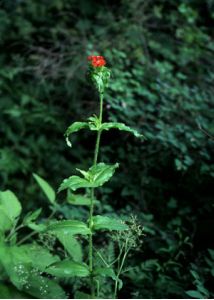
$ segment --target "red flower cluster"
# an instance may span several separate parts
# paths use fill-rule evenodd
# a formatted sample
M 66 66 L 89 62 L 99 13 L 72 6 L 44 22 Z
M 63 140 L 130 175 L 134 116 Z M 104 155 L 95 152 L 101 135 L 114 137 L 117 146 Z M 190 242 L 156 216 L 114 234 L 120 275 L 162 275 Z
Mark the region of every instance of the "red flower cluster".
M 91 61 L 92 66 L 94 67 L 98 67 L 105 66 L 106 64 L 106 62 L 103 56 L 88 56 L 88 60 Z

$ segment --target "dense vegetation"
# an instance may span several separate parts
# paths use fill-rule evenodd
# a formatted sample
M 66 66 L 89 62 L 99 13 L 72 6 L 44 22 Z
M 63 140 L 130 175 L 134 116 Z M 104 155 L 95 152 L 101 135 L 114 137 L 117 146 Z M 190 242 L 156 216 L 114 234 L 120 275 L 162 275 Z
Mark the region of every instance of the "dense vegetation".
M 22 0 L 1 0 L 0 5 L 0 100 L 0 163 L 1 191 L 10 190 L 15 193 L 22 205 L 22 215 L 16 226 L 23 222 L 26 226 L 16 233 L 1 216 L 0 261 L 0 297 L 7 298 L 34 296 L 35 298 L 74 297 L 80 288 L 87 293 L 87 286 L 81 286 L 82 282 L 75 278 L 51 281 L 45 273 L 46 264 L 53 263 L 65 245 L 42 230 L 51 210 L 55 211 L 55 218 L 87 218 L 88 208 L 67 204 L 63 193 L 57 195 L 57 204 L 52 200 L 49 204 L 32 175 L 33 171 L 46 180 L 56 190 L 63 179 L 76 172 L 75 168 L 87 169 L 92 163 L 94 147 L 94 135 L 85 132 L 73 137 L 73 148 L 68 148 L 63 137 L 64 132 L 71 123 L 91 116 L 97 108 L 97 96 L 87 79 L 87 55 L 94 54 L 104 55 L 113 73 L 104 104 L 104 120 L 123 122 L 143 133 L 147 140 L 141 141 L 127 134 L 122 135 L 120 131 L 103 132 L 101 158 L 105 163 L 120 161 L 120 168 L 110 182 L 99 190 L 97 197 L 102 194 L 101 204 L 97 206 L 98 213 L 112 216 L 116 214 L 126 221 L 130 218 L 144 227 L 144 234 L 136 241 L 137 245 L 129 254 L 126 264 L 127 270 L 122 276 L 123 284 L 118 297 L 143 298 L 214 298 L 213 283 L 214 272 L 213 207 L 212 197 L 214 170 L 213 158 L 214 114 L 214 44 L 213 37 L 214 1 L 134 0 L 109 1 L 75 0 L 28 1 Z M 43 254 L 41 264 L 34 266 L 39 273 L 29 275 L 29 268 L 23 270 L 27 279 L 21 282 L 14 266 L 21 260 L 30 265 L 38 254 Z M 118 250 L 114 236 L 103 235 L 96 240 L 113 259 Z M 103 277 L 101 297 L 109 297 L 111 293 L 111 278 Z M 17 204 L 13 194 L 0 193 L 0 215 L 7 198 Z M 79 261 L 83 254 L 78 242 L 76 254 Z M 21 207 L 10 217 L 17 222 Z M 30 254 L 26 246 L 38 243 Z M 47 288 L 46 294 L 39 289 L 45 281 Z M 10 257 L 6 257 L 5 247 L 11 248 Z M 37 213 L 29 215 L 30 210 Z M 70 255 L 76 256 L 70 249 Z

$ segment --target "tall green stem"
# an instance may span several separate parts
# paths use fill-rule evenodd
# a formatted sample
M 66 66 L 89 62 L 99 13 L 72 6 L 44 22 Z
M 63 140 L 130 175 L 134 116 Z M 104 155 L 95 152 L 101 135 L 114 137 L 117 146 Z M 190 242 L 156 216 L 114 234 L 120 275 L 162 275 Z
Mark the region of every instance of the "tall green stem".
M 92 230 L 93 224 L 93 220 L 94 200 L 94 188 L 92 188 L 91 191 L 91 198 L 90 196 L 91 201 L 90 205 L 89 222 L 89 228 L 91 229 L 91 233 L 89 236 L 89 262 L 90 278 L 90 282 L 91 294 L 92 300 L 94 297 L 94 287 L 93 268 L 93 235 Z M 94 154 L 94 158 L 93 165 L 96 166 L 99 153 L 100 140 L 101 136 L 101 130 L 98 130 L 97 135 L 95 149 Z M 99 121 L 100 125 L 102 124 L 103 106 L 103 94 L 100 94 L 100 106 Z

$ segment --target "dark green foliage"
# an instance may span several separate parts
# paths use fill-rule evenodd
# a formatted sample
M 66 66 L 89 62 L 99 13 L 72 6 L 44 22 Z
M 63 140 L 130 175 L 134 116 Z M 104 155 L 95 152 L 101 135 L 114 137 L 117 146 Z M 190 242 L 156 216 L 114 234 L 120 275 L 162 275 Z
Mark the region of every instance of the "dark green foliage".
M 94 137 L 93 133 L 87 136 L 84 130 L 72 137 L 72 152 L 63 141 L 64 130 L 73 122 L 90 117 L 97 104 L 97 95 L 86 82 L 86 55 L 97 53 L 105 56 L 112 73 L 105 104 L 104 122 L 121 122 L 136 129 L 146 137 L 142 142 L 128 133 L 123 136 L 120 130 L 102 131 L 102 158 L 106 163 L 120 161 L 120 168 L 108 186 L 101 189 L 105 196 L 96 205 L 97 215 L 105 213 L 112 217 L 119 212 L 126 216 L 134 213 L 144 228 L 143 245 L 128 258 L 128 266 L 135 267 L 122 274 L 123 284 L 120 297 L 147 298 L 157 298 L 214 297 L 212 281 L 214 276 L 213 237 L 213 200 L 212 195 L 214 171 L 213 157 L 214 115 L 214 45 L 213 38 L 214 0 L 171 1 L 159 0 L 153 1 L 135 0 L 109 1 L 75 0 L 27 1 L 1 0 L 0 5 L 0 166 L 1 190 L 12 189 L 21 200 L 23 213 L 42 208 L 28 223 L 28 227 L 37 232 L 43 231 L 45 218 L 49 215 L 48 206 L 56 202 L 52 192 L 48 202 L 32 176 L 33 172 L 46 179 L 55 188 L 77 168 L 87 170 L 92 164 Z M 87 210 L 79 206 L 65 204 L 63 196 L 57 195 L 57 203 L 58 217 L 87 220 Z M 8 287 L 8 276 L 4 273 L 1 278 L 0 297 L 25 297 L 26 289 L 22 292 Z M 78 281 L 65 281 L 59 283 L 67 290 L 77 296 L 80 285 Z M 33 296 L 38 297 L 38 286 L 44 277 L 33 273 L 30 279 L 34 289 Z M 106 288 L 101 296 L 109 297 L 112 279 L 107 276 L 102 279 Z M 106 247 L 112 262 L 118 250 L 114 242 Z M 62 294 L 61 287 L 54 280 L 52 289 Z M 25 228 L 20 234 L 19 241 L 29 233 Z M 104 235 L 97 240 L 101 244 L 106 244 Z M 10 220 L 3 223 L 10 227 Z M 103 268 L 102 263 L 98 263 L 98 268 Z M 53 292 L 48 291 L 50 298 Z M 38 183 L 40 177 L 35 177 Z M 56 241 L 54 247 L 59 247 Z

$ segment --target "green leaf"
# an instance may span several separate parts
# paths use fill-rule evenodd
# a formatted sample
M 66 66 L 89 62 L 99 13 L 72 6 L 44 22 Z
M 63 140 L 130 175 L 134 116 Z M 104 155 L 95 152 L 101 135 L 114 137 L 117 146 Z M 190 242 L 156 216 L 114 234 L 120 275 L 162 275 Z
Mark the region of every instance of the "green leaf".
M 34 267 L 40 271 L 44 271 L 46 267 L 54 263 L 59 261 L 59 257 L 57 256 L 52 255 L 48 250 L 36 244 L 26 244 L 26 245 L 10 247 L 9 251 L 11 255 L 13 262 L 22 264 L 29 264 Z
M 24 217 L 23 224 L 26 225 L 36 220 L 40 214 L 42 210 L 41 208 L 37 209 L 36 211 L 32 212 L 30 212 Z
M 0 206 L 0 231 L 4 232 L 10 229 L 11 227 L 12 229 L 13 223 L 9 217 L 4 210 L 3 207 Z
M 190 272 L 192 275 L 196 280 L 200 280 L 200 277 L 196 271 L 192 270 L 190 270 Z
M 89 188 L 91 187 L 91 183 L 87 180 L 78 176 L 74 175 L 66 179 L 64 179 L 58 190 L 58 192 L 59 192 L 65 189 L 69 188 L 74 191 L 80 188 Z
M 102 130 L 117 129 L 128 132 L 132 133 L 135 137 L 139 138 L 140 136 L 142 139 L 143 135 L 141 134 L 139 134 L 137 130 L 131 128 L 123 123 L 115 122 L 111 122 L 100 124 L 100 122 L 99 118 L 96 117 L 98 116 L 93 116 L 88 119 L 90 121 L 88 122 L 75 122 L 71 125 L 68 128 L 65 133 L 66 139 L 68 146 L 72 146 L 69 140 L 68 141 L 68 136 L 73 133 L 78 131 L 84 128 L 90 128 L 90 130 Z M 94 79 L 98 82 L 96 83 L 102 84 L 102 80 L 101 77 L 96 74 L 94 74 Z
M 10 247 L 6 245 L 2 242 L 0 245 L 0 260 L 1 264 L 3 267 L 10 280 L 18 289 L 22 289 L 24 284 L 26 283 L 26 278 L 27 278 L 29 274 L 28 270 L 31 263 L 31 258 L 30 260 L 29 256 L 24 253 L 19 254 L 21 253 L 17 250 L 20 248 L 16 247 Z
M 68 136 L 71 134 L 76 132 L 84 128 L 88 128 L 89 126 L 90 125 L 86 122 L 75 122 L 69 126 L 66 131 L 65 134 L 67 145 L 70 147 L 72 147 L 72 145 L 70 141 L 68 140 Z
M 88 123 L 86 122 L 74 122 L 73 124 L 68 127 L 65 133 L 65 136 L 69 136 L 71 134 L 80 130 L 84 128 L 87 128 L 88 127 Z
M 199 291 L 195 290 L 191 290 L 184 292 L 189 296 L 193 298 L 200 299 L 204 299 L 204 295 L 202 295 Z
M 67 198 L 67 200 L 69 204 L 78 205 L 85 205 L 89 206 L 91 202 L 90 198 L 80 195 L 76 195 L 72 194 Z
M 59 261 L 59 257 L 55 255 L 52 255 L 47 249 L 42 247 L 38 245 L 26 245 L 22 246 L 27 253 L 31 259 L 32 263 L 33 266 L 37 268 L 41 271 L 44 271 L 46 267 L 54 263 Z
M 118 169 L 119 165 L 118 163 L 117 163 L 113 165 L 108 165 L 104 163 L 99 163 L 96 165 L 91 167 L 88 172 L 89 174 L 90 180 L 94 183 L 94 187 L 102 186 L 102 185 L 110 179 L 113 175 L 117 167 Z
M 91 72 L 91 76 L 93 83 L 94 81 L 95 86 L 100 94 L 103 94 L 108 85 L 109 80 L 110 76 L 110 70 L 106 67 L 102 67 L 100 68 L 93 68 L 93 71 Z
M 50 202 L 51 204 L 55 204 L 55 197 L 56 199 L 55 191 L 53 189 L 45 180 L 35 173 L 33 173 L 33 177 L 34 177 L 38 184 L 41 188 L 46 196 Z
M 64 297 L 65 295 L 64 291 L 53 281 L 39 275 L 39 272 L 45 271 L 46 267 L 60 260 L 57 256 L 53 256 L 48 250 L 41 247 L 41 246 L 29 244 L 30 245 L 16 246 L 11 247 L 4 245 L 2 242 L 0 245 L 0 260 L 11 282 L 20 290 L 22 290 L 33 296 L 41 298 L 54 298 L 59 296 Z
M 90 206 L 91 200 L 86 196 L 84 196 L 80 194 L 73 194 L 69 193 L 67 197 L 67 200 L 69 204 L 76 205 Z M 99 204 L 101 202 L 97 200 L 93 200 L 94 205 L 95 204 Z
M 81 234 L 86 235 L 91 233 L 91 232 L 87 225 L 84 223 L 80 221 L 74 220 L 63 220 L 65 221 L 60 221 L 53 223 L 52 224 L 48 226 L 47 230 L 51 231 L 54 233 L 58 234 L 62 232 L 64 235 L 75 234 Z
M 21 213 L 22 209 L 21 205 L 19 201 L 13 192 L 9 190 L 2 192 L 0 192 L 0 206 L 12 222 L 14 222 L 17 217 L 19 217 L 20 213 Z
M 118 290 L 121 290 L 123 286 L 123 281 L 120 279 L 118 279 Z
M 88 122 L 90 130 L 94 131 L 98 131 L 100 129 L 101 123 L 99 118 L 95 115 L 92 115 L 94 116 L 88 118 L 89 122 Z
M 122 223 L 122 221 L 121 220 L 117 220 L 109 217 L 97 215 L 98 216 L 93 217 L 93 229 L 96 230 L 102 229 L 115 230 L 121 231 L 126 230 L 130 229 L 129 228 L 126 224 Z
M 69 260 L 65 260 L 60 262 L 59 262 L 52 265 L 47 268 L 46 271 L 49 274 L 62 278 L 68 278 L 72 276 L 83 277 L 85 277 L 89 275 L 88 265 L 82 264 Z
M 93 75 L 92 73 L 92 78 L 95 83 L 95 85 L 97 88 L 99 92 L 99 93 L 103 92 L 104 88 L 103 81 L 102 82 L 102 78 L 103 77 L 99 76 L 99 74 L 94 73 Z
M 27 284 L 24 286 L 23 290 L 28 293 L 34 297 L 38 299 L 67 299 L 67 297 L 65 291 L 61 288 L 59 284 L 52 279 L 49 279 L 43 276 L 41 276 L 32 272 L 32 275 L 31 272 L 27 280 Z
M 117 163 L 113 165 L 109 165 L 102 163 L 100 163 L 95 166 L 92 166 L 87 172 L 85 171 L 79 170 L 84 177 L 84 178 L 75 175 L 68 178 L 63 181 L 59 188 L 59 192 L 65 189 L 69 188 L 74 191 L 80 188 L 93 188 L 101 186 L 110 179 L 113 175 L 115 171 L 115 169 L 120 165 Z
M 96 268 L 94 271 L 94 275 L 97 276 L 110 277 L 114 280 L 116 280 L 116 276 L 114 270 L 112 268 L 108 268 L 107 267 L 103 268 Z
M 37 232 L 42 232 L 46 231 L 47 227 L 46 225 L 41 223 L 39 224 L 33 223 L 35 222 L 30 222 L 32 223 L 28 223 L 27 226 L 31 229 Z
M 91 203 L 90 198 L 87 197 L 79 194 L 75 194 L 77 195 L 69 193 L 67 197 L 67 200 L 69 204 L 76 205 L 84 205 L 89 206 L 90 204 Z
M 126 124 L 115 122 L 110 122 L 106 123 L 103 123 L 100 128 L 102 130 L 117 129 L 128 132 L 132 133 L 135 137 L 139 138 L 141 137 L 142 139 L 143 135 L 141 134 L 139 134 L 137 130 L 133 129 L 128 126 L 124 125 Z
M 78 262 L 82 262 L 83 257 L 82 248 L 81 244 L 80 243 L 75 237 L 71 235 L 65 234 L 62 232 L 61 232 L 56 235 L 58 239 L 64 247 L 65 249 L 69 254 L 74 261 Z

